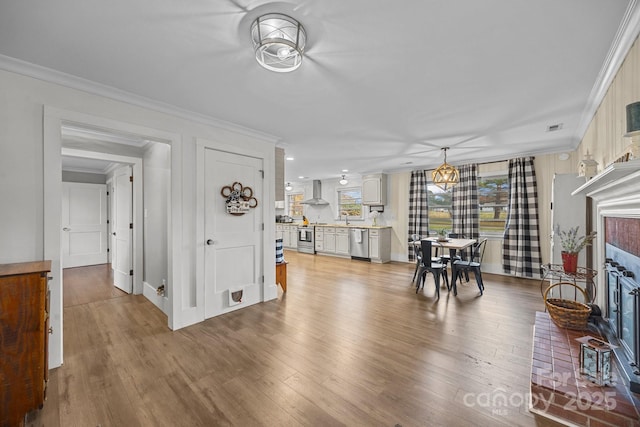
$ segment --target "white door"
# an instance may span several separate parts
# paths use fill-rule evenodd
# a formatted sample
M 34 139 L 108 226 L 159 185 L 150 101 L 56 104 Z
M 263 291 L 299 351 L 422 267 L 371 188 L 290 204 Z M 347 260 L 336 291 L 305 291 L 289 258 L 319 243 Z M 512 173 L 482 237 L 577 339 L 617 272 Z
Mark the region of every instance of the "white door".
M 107 251 L 107 227 L 106 184 L 93 184 L 62 182 L 62 268 L 74 267 L 107 263 L 108 256 Z
M 133 232 L 132 207 L 132 175 L 130 166 L 125 166 L 116 170 L 114 176 L 114 192 L 111 199 L 114 204 L 115 217 L 112 218 L 114 223 L 112 235 L 113 239 L 113 244 L 112 265 L 113 269 L 114 285 L 127 293 L 131 293 L 133 288 L 132 261 L 132 236 Z
M 262 250 L 263 233 L 262 228 L 262 159 L 223 152 L 212 149 L 205 149 L 204 217 L 205 223 L 202 239 L 205 250 L 204 265 L 205 295 L 205 317 L 209 318 L 232 310 L 260 302 L 262 298 L 263 255 Z M 258 204 L 241 215 L 226 213 L 226 198 L 221 193 L 228 193 L 223 187 L 236 187 L 243 195 L 254 197 Z M 256 204 L 252 199 L 250 205 Z
M 113 270 L 114 266 L 114 259 L 113 261 L 114 253 L 115 241 L 114 230 L 115 206 L 113 198 L 114 193 L 114 189 L 113 180 L 109 179 L 107 182 L 107 195 L 108 223 L 108 263 L 110 263 Z
M 572 227 L 579 226 L 579 234 L 584 236 L 586 229 L 586 196 L 583 194 L 572 196 L 570 193 L 585 183 L 585 177 L 579 177 L 575 174 L 554 174 L 552 189 L 552 229 L 550 242 L 551 246 L 551 264 L 562 264 L 561 254 L 562 248 L 558 238 L 555 238 L 555 230 L 558 225 L 562 231 L 567 231 Z M 585 266 L 585 252 L 580 252 L 578 265 Z

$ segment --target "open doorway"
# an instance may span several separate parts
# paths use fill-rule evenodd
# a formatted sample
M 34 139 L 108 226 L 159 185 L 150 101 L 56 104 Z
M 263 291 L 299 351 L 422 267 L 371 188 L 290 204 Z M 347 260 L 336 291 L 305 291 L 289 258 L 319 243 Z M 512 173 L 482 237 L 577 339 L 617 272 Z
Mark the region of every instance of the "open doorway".
M 144 220 L 142 213 L 144 200 L 143 167 L 145 153 L 141 152 L 139 157 L 124 156 L 62 147 L 62 226 L 61 239 L 63 243 L 61 257 L 63 268 L 96 265 L 98 259 L 112 267 L 113 285 L 127 293 L 143 294 L 145 280 L 143 267 L 145 247 L 143 236 Z M 67 258 L 74 254 L 69 254 L 70 247 L 76 253 L 82 250 L 91 250 L 95 253 L 104 252 L 104 256 L 83 256 L 88 262 L 80 263 L 70 263 Z M 98 242 L 98 232 L 92 229 L 87 231 L 89 222 L 101 223 L 106 237 Z M 165 221 L 156 232 L 168 234 L 168 225 Z M 67 197 L 65 190 L 69 188 L 76 189 L 74 197 Z M 102 201 L 92 194 L 101 194 L 103 188 L 106 195 Z M 86 149 L 92 149 L 92 141 L 86 140 Z M 78 218 L 82 225 L 72 224 L 72 218 Z M 64 143 L 65 128 L 63 124 L 62 134 Z
M 173 281 L 173 252 L 170 246 L 172 232 L 171 219 L 171 171 L 172 167 L 171 150 L 179 141 L 179 136 L 157 130 L 90 116 L 85 114 L 54 109 L 45 107 L 44 140 L 45 239 L 44 258 L 52 260 L 51 301 L 51 322 L 53 331 L 50 338 L 49 355 L 50 368 L 60 366 L 63 361 L 63 279 L 61 245 L 61 228 L 62 168 L 63 158 L 72 157 L 80 159 L 101 160 L 121 165 L 126 164 L 131 165 L 135 179 L 133 185 L 133 272 L 133 293 L 146 295 L 167 314 L 169 326 L 172 325 L 171 285 Z M 156 242 L 144 242 L 144 230 L 150 223 L 153 235 L 161 235 L 165 242 L 161 262 L 165 270 L 161 273 L 167 282 L 165 296 L 158 297 L 156 290 L 162 283 L 149 282 L 145 276 L 144 266 L 145 246 L 157 247 Z M 155 189 L 144 189 L 143 163 L 148 164 L 151 175 L 149 181 L 153 182 L 157 176 L 162 176 L 161 183 L 156 183 Z M 151 206 L 162 205 L 160 219 L 154 218 L 156 210 L 144 215 L 147 202 Z M 122 143 L 122 138 L 134 138 L 145 147 L 132 147 Z M 151 194 L 160 190 L 162 194 L 159 201 Z M 147 193 L 151 195 L 149 200 L 145 200 Z

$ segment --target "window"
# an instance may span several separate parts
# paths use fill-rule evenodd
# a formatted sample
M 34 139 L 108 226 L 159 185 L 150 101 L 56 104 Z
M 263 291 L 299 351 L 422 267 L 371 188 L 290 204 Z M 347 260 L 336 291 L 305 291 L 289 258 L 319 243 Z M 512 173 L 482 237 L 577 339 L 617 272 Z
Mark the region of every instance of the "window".
M 480 229 L 480 234 L 502 234 L 505 227 L 508 211 L 508 203 L 509 193 L 508 176 L 505 172 L 504 174 L 482 177 L 478 177 L 478 188 Z
M 478 177 L 479 221 L 479 231 L 481 235 L 503 234 L 508 212 L 508 199 L 509 195 L 508 176 L 505 172 L 504 174 L 482 177 Z M 433 184 L 428 184 L 429 230 L 433 232 L 443 229 L 452 230 L 452 189 L 445 191 Z
M 352 188 L 345 188 L 337 190 L 338 196 L 338 218 L 346 214 L 350 217 L 362 218 L 362 197 L 361 188 L 357 187 Z
M 304 193 L 291 193 L 287 195 L 288 201 L 288 210 L 289 214 L 288 215 L 294 218 L 302 218 L 303 214 L 303 206 L 301 203 L 304 199 Z
M 429 231 L 433 232 L 444 229 L 451 230 L 452 228 L 452 200 L 451 187 L 446 191 L 431 183 L 427 185 L 428 201 L 428 216 L 429 214 L 428 225 Z

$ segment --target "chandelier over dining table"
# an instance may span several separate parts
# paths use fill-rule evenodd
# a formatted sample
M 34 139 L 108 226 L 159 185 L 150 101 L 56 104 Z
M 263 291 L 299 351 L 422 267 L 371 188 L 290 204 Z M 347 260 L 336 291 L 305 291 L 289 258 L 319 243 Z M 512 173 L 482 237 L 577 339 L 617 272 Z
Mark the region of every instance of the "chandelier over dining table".
M 459 173 L 457 169 L 453 166 L 447 163 L 446 153 L 449 147 L 443 147 L 442 149 L 444 152 L 444 163 L 432 172 L 432 182 L 439 187 L 446 191 L 448 189 L 459 183 Z

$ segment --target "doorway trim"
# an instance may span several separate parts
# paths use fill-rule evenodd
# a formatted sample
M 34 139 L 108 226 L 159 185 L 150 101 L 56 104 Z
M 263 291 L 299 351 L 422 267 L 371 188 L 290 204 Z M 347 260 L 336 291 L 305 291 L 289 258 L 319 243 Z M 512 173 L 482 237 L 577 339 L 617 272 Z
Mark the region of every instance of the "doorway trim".
M 43 128 L 44 228 L 44 259 L 51 260 L 52 266 L 52 277 L 49 282 L 51 294 L 50 301 L 50 316 L 52 331 L 49 343 L 49 368 L 61 367 L 63 360 L 63 309 L 62 286 L 61 247 L 60 231 L 62 222 L 61 213 L 62 181 L 62 142 L 61 129 L 64 122 L 73 122 L 85 125 L 142 135 L 171 144 L 171 206 L 168 223 L 168 274 L 170 281 L 167 286 L 169 302 L 167 306 L 168 326 L 174 330 L 174 305 L 171 300 L 175 298 L 174 285 L 180 283 L 182 256 L 180 250 L 182 239 L 182 213 L 180 207 L 180 194 L 182 174 L 182 156 L 181 135 L 173 133 L 119 121 L 61 109 L 44 105 L 43 112 Z M 142 274 L 142 264 L 137 270 Z M 139 226 L 140 234 L 144 227 Z M 138 182 L 142 186 L 142 178 Z

